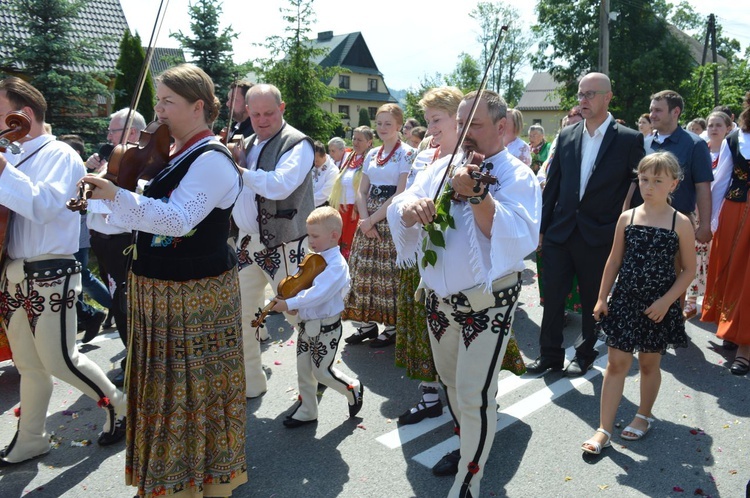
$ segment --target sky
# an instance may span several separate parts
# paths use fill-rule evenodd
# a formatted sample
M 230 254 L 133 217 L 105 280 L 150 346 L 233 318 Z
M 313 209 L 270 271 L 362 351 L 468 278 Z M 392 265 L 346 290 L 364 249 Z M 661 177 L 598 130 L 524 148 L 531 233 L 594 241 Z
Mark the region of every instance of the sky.
M 398 90 L 419 87 L 420 81 L 437 73 L 448 74 L 454 70 L 463 51 L 477 58 L 481 51 L 476 39 L 479 32 L 478 23 L 468 15 L 478 2 L 470 0 L 428 3 L 429 7 L 421 7 L 419 2 L 406 2 L 402 0 L 377 0 L 373 2 L 358 0 L 314 0 L 315 21 L 311 27 L 310 36 L 316 36 L 319 31 L 333 31 L 335 35 L 361 31 L 388 88 Z M 268 55 L 263 48 L 255 45 L 265 43 L 267 37 L 275 35 L 284 36 L 285 23 L 279 10 L 290 6 L 288 0 L 222 0 L 221 28 L 231 26 L 238 36 L 234 44 L 234 61 L 239 63 Z M 737 39 L 741 42 L 743 50 L 750 44 L 750 11 L 743 0 L 687 0 L 697 12 L 704 15 L 715 14 L 726 35 Z M 120 0 L 131 30 L 137 30 L 146 45 L 150 35 L 160 0 Z M 179 47 L 175 39 L 169 37 L 169 33 L 181 31 L 191 37 L 188 0 L 170 0 L 167 9 L 167 14 L 156 46 Z M 535 22 L 534 0 L 506 0 L 506 4 L 516 7 L 520 15 L 519 21 L 529 26 Z M 528 82 L 534 71 L 527 66 L 519 76 Z

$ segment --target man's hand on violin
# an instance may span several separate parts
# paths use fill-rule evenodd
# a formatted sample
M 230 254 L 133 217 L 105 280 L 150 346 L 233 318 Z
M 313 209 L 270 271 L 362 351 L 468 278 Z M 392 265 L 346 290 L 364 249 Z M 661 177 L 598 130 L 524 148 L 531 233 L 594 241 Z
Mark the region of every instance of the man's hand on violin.
M 402 222 L 405 227 L 410 227 L 417 223 L 424 225 L 431 223 L 434 219 L 436 212 L 435 206 L 433 200 L 429 198 L 421 198 L 405 206 L 402 215 Z
M 101 159 L 98 153 L 93 153 L 86 161 L 85 166 L 87 170 L 91 172 L 96 174 L 101 173 L 105 168 L 108 162 Z
M 114 200 L 115 197 L 120 187 L 117 186 L 110 181 L 95 175 L 89 174 L 84 177 L 81 181 L 95 187 L 90 192 L 90 199 L 95 199 Z
M 469 164 L 464 166 L 457 168 L 453 177 L 451 185 L 454 191 L 458 194 L 465 197 L 472 197 L 480 194 L 486 186 L 483 185 L 472 176 L 472 172 L 476 172 L 481 171 L 477 165 Z M 479 193 L 475 190 L 478 185 L 479 187 Z
M 290 312 L 288 306 L 285 299 L 277 298 L 275 300 L 274 308 L 273 306 L 272 311 L 279 312 L 288 312 L 291 314 L 296 314 L 296 311 L 292 312 Z

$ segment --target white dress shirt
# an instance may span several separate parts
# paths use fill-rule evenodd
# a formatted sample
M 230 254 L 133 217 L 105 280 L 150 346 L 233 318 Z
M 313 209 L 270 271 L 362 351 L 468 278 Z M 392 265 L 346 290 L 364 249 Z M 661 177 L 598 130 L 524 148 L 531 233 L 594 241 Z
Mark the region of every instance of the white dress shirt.
M 612 120 L 612 116 L 609 112 L 605 120 L 594 132 L 593 136 L 588 133 L 585 120 L 582 129 L 582 153 L 579 200 L 583 197 L 586 186 L 593 172 L 595 161 L 602 143 L 604 135 Z
M 220 152 L 208 151 L 201 154 L 192 164 L 185 175 L 168 198 L 161 199 L 149 198 L 121 188 L 117 193 L 114 200 L 105 202 L 112 212 L 107 218 L 107 222 L 123 229 L 136 230 L 159 235 L 178 237 L 184 236 L 192 230 L 215 208 L 226 209 L 232 206 L 240 191 L 238 172 L 231 160 Z M 215 141 L 214 136 L 201 140 L 173 159 L 170 164 L 175 166 L 195 149 L 210 141 Z
M 711 229 L 714 233 L 718 226 L 720 212 L 725 200 L 725 196 L 729 187 L 734 166 L 734 161 L 727 141 L 725 139 L 721 145 L 717 167 L 713 170 L 714 180 L 711 185 L 712 210 Z M 738 138 L 739 144 L 739 152 L 745 159 L 750 159 L 750 133 L 744 132 L 739 132 Z
M 337 245 L 319 254 L 326 260 L 326 268 L 313 281 L 312 287 L 302 291 L 295 296 L 286 300 L 289 310 L 298 310 L 300 319 L 305 320 L 322 319 L 332 317 L 344 311 L 344 300 L 350 289 L 350 281 L 349 268 Z
M 498 183 L 488 188 L 494 202 L 494 215 L 490 238 L 485 237 L 476 224 L 471 203 L 451 203 L 451 212 L 457 228 L 445 230 L 445 248 L 433 248 L 437 253 L 437 265 L 423 268 L 421 262 L 422 255 L 421 240 L 426 232 L 419 223 L 407 228 L 401 222 L 404 207 L 421 198 L 434 198 L 451 156 L 440 159 L 416 178 L 412 186 L 394 198 L 388 209 L 388 220 L 398 254 L 398 262 L 403 265 L 415 264 L 415 257 L 425 286 L 442 298 L 479 285 L 489 292 L 494 280 L 525 268 L 523 259 L 538 246 L 542 200 L 539 184 L 532 170 L 510 154 L 505 149 L 485 161 L 494 164 L 492 175 L 497 177 Z
M 77 182 L 86 174 L 81 157 L 67 144 L 57 141 L 54 136 L 45 134 L 22 144 L 22 150 L 17 156 L 8 152 L 3 153 L 8 162 L 0 178 L 0 203 L 13 212 L 8 230 L 8 256 L 12 259 L 27 259 L 46 254 L 73 255 L 78 251 L 80 228 L 80 214 L 69 210 L 65 205 L 68 200 L 77 195 Z M 38 150 L 40 150 L 17 168 L 14 166 Z
M 317 207 L 327 202 L 332 191 L 339 172 L 339 169 L 329 155 L 327 156 L 326 161 L 320 168 L 314 166 L 312 171 L 313 177 L 314 205 Z
M 262 149 L 268 140 L 257 143 L 251 149 L 247 159 L 247 168 L 243 175 L 244 186 L 233 210 L 232 215 L 236 224 L 241 232 L 251 234 L 259 234 L 257 206 L 255 198 L 256 194 L 271 200 L 280 200 L 285 199 L 297 189 L 311 173 L 314 157 L 314 151 L 311 144 L 304 140 L 282 155 L 273 171 L 257 170 L 257 160 Z

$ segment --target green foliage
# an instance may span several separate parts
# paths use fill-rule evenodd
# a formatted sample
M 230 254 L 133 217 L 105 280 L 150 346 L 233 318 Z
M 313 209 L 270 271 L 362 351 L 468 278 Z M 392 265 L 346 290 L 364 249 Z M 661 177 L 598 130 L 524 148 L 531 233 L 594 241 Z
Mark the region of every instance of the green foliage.
M 358 126 L 366 126 L 370 127 L 371 126 L 371 122 L 368 109 L 367 109 L 363 107 L 359 109 L 359 118 L 357 127 Z
M 482 71 L 477 60 L 466 53 L 459 54 L 459 61 L 454 71 L 449 75 L 445 79 L 446 84 L 457 87 L 464 93 L 478 89 L 482 76 Z
M 261 81 L 273 84 L 278 87 L 286 103 L 285 120 L 295 127 L 314 139 L 326 141 L 334 134 L 340 120 L 338 116 L 321 108 L 318 104 L 332 101 L 337 89 L 329 87 L 327 83 L 337 74 L 346 70 L 338 67 L 323 67 L 316 63 L 326 55 L 326 51 L 312 46 L 308 38 L 314 18 L 311 0 L 289 0 L 291 7 L 281 9 L 282 17 L 287 24 L 284 29 L 286 36 L 273 36 L 268 38 L 265 46 L 272 57 L 260 61 Z
M 411 89 L 407 90 L 405 99 L 404 112 L 405 118 L 413 117 L 419 121 L 422 125 L 426 125 L 424 114 L 419 102 L 427 90 L 444 85 L 446 81 L 440 73 L 436 73 L 431 77 L 426 75 L 421 79 L 419 88 L 415 90 Z
M 524 87 L 523 82 L 518 77 L 519 72 L 529 61 L 529 50 L 533 43 L 528 31 L 519 23 L 520 15 L 517 9 L 500 1 L 493 2 L 479 2 L 469 15 L 480 24 L 480 33 L 477 40 L 482 46 L 482 52 L 479 60 L 482 68 L 487 66 L 502 26 L 508 26 L 508 30 L 501 36 L 497 58 L 490 71 L 487 85 L 487 89 L 499 92 L 511 106 L 515 105 L 522 95 Z M 567 3 L 556 2 L 569 8 Z
M 231 83 L 234 78 L 235 66 L 232 60 L 233 47 L 231 42 L 238 36 L 231 26 L 221 29 L 219 19 L 222 9 L 222 3 L 217 0 L 198 0 L 188 6 L 191 19 L 190 27 L 193 34 L 192 38 L 180 32 L 169 34 L 179 42 L 182 48 L 192 55 L 190 61 L 205 71 L 214 83 L 216 96 L 222 100 L 229 89 Z M 220 129 L 225 123 L 228 111 L 225 106 L 221 106 L 220 116 L 215 125 Z
M 614 97 L 609 109 L 615 117 L 624 119 L 627 123 L 634 123 L 638 115 L 648 110 L 650 94 L 666 89 L 676 90 L 686 97 L 689 89 L 683 87 L 682 82 L 686 80 L 695 64 L 686 45 L 672 36 L 663 17 L 663 10 L 655 12 L 654 7 L 664 7 L 645 0 L 633 0 L 616 5 L 620 15 L 610 26 L 610 77 L 613 83 Z M 599 0 L 583 0 L 572 5 L 551 0 L 540 0 L 537 5 L 538 21 L 532 29 L 539 42 L 539 49 L 532 59 L 536 70 L 550 70 L 557 81 L 566 83 L 564 104 L 571 104 L 577 91 L 577 81 L 581 75 L 596 69 L 598 64 Z
M 114 105 L 115 111 L 131 106 L 133 95 L 138 91 L 137 84 L 145 58 L 145 54 L 139 34 L 131 35 L 130 31 L 126 29 L 120 44 L 120 54 L 116 66 L 118 72 L 115 82 L 115 100 Z M 143 115 L 147 122 L 154 116 L 155 90 L 153 79 L 149 69 L 136 110 Z
M 109 92 L 105 83 L 110 76 L 97 69 L 98 61 L 102 59 L 101 44 L 105 37 L 91 38 L 74 31 L 73 24 L 90 0 L 7 0 L 4 8 L 13 13 L 18 21 L 18 30 L 0 33 L 0 43 L 10 48 L 10 56 L 5 60 L 0 61 L 0 66 L 17 70 L 29 75 L 31 84 L 43 93 L 48 105 L 46 121 L 52 125 L 56 134 L 76 133 L 86 136 L 97 130 L 96 119 L 82 118 L 69 119 L 64 116 L 96 116 L 98 111 L 95 95 L 107 96 Z M 23 37 L 18 35 L 19 30 L 27 34 Z
M 428 235 L 422 239 L 422 252 L 423 256 L 421 262 L 423 269 L 429 265 L 434 267 L 438 257 L 436 249 L 439 248 L 445 249 L 445 234 L 448 229 L 455 229 L 455 221 L 450 212 L 453 190 L 447 182 L 436 204 L 436 214 L 433 222 L 426 224 L 423 228 Z
M 746 92 L 750 90 L 750 57 L 743 59 L 724 66 L 718 66 L 719 76 L 719 104 L 729 106 L 737 117 L 742 109 L 742 103 Z M 715 106 L 713 90 L 713 79 L 712 75 L 714 64 L 694 68 L 692 73 L 686 84 L 692 86 L 689 97 L 685 99 L 685 110 L 683 114 L 685 120 L 697 117 L 706 118 Z M 700 80 L 701 86 L 697 87 Z

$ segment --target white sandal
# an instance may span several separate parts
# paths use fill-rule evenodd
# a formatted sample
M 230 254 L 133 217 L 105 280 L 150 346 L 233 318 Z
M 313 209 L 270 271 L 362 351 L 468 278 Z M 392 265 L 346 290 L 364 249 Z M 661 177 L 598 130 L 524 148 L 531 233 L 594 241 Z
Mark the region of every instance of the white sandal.
M 595 455 L 599 455 L 603 449 L 611 446 L 611 433 L 602 428 L 598 428 L 596 432 L 600 432 L 607 436 L 606 443 L 602 444 L 592 439 L 590 439 L 584 442 L 581 447 L 582 451 L 591 454 Z
M 627 426 L 621 433 L 621 438 L 626 440 L 633 441 L 643 438 L 646 434 L 650 430 L 651 426 L 655 419 L 638 413 L 636 413 L 635 417 L 647 421 L 647 426 L 645 430 L 638 429 L 631 426 Z M 627 432 L 631 433 L 636 435 L 634 436 L 628 436 L 624 434 Z

